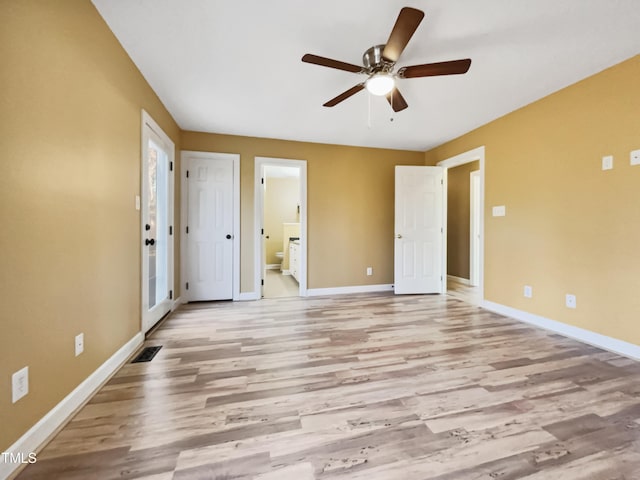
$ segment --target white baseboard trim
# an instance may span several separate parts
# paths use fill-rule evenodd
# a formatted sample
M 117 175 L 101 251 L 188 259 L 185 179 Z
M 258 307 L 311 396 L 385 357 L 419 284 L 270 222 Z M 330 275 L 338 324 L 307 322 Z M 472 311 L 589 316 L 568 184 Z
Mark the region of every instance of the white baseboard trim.
M 454 281 L 461 284 L 466 285 L 470 285 L 470 281 L 471 280 L 460 277 L 459 277 L 452 275 L 447 275 L 448 280 Z
M 282 275 L 291 275 L 291 271 L 289 270 L 282 270 Z
M 378 292 L 389 291 L 393 291 L 393 285 L 389 284 L 382 284 L 378 285 L 367 285 L 357 286 L 339 287 L 323 288 L 307 289 L 307 296 L 317 296 L 334 295 Z
M 171 309 L 172 312 L 176 310 L 183 302 L 181 297 L 177 297 L 173 302 Z
M 88 401 L 98 388 L 113 375 L 130 356 L 143 344 L 144 336 L 140 331 L 115 353 L 43 417 L 12 445 L 5 451 L 16 455 L 21 453 L 27 458 L 30 453 L 38 451 L 49 438 L 53 434 L 68 421 L 75 412 Z M 0 460 L 0 479 L 8 478 L 13 472 L 24 465 L 18 463 L 6 463 Z
M 268 270 L 278 270 L 281 268 L 281 264 L 268 264 L 264 267 Z
M 593 346 L 631 358 L 635 360 L 640 360 L 640 346 L 587 330 L 513 308 L 489 301 L 483 300 L 480 306 L 488 310 L 534 325 Z
M 260 293 L 254 292 L 242 292 L 238 295 L 239 296 L 233 300 L 238 301 L 248 301 L 259 300 L 261 297 Z

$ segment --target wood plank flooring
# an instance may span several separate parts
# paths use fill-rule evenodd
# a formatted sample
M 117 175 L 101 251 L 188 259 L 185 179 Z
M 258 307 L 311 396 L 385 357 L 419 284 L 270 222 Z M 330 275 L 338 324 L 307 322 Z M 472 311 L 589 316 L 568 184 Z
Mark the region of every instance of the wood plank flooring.
M 475 305 L 480 305 L 482 299 L 482 295 L 480 291 L 480 287 L 473 287 L 462 283 L 454 279 L 449 278 L 447 281 L 447 294 L 465 302 Z
M 299 285 L 292 275 L 283 275 L 280 270 L 266 270 L 266 274 L 264 279 L 263 296 L 265 298 L 275 298 L 299 296 Z
M 516 479 L 609 480 L 640 479 L 640 364 L 489 312 L 450 296 L 399 296 L 377 294 L 198 304 L 181 308 L 145 342 L 149 345 L 164 345 L 152 363 L 127 364 L 96 395 L 22 473 L 19 479 L 284 480 L 445 480 Z

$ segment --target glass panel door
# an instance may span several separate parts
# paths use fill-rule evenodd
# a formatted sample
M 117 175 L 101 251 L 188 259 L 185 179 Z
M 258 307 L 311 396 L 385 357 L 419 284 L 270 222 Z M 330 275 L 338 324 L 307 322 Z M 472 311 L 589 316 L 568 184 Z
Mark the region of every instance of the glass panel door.
M 168 139 L 164 139 L 146 122 L 143 126 L 142 199 L 142 259 L 142 305 L 143 329 L 146 332 L 171 309 L 172 268 L 173 260 L 172 238 L 170 234 L 172 221 L 172 178 L 170 166 L 173 147 Z
M 147 233 L 148 245 L 147 251 L 148 273 L 147 277 L 149 292 L 148 308 L 152 308 L 168 296 L 167 271 L 167 240 L 168 226 L 167 191 L 168 168 L 167 153 L 156 143 L 150 138 L 148 148 L 148 171 L 149 193 L 147 198 L 149 215 L 148 220 L 149 229 Z

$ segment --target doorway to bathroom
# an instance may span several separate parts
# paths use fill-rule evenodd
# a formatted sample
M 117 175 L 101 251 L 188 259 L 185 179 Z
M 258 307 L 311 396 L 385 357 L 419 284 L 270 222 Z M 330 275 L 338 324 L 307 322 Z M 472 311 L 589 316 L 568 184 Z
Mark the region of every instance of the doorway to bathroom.
M 256 157 L 256 260 L 256 278 L 260 280 L 255 287 L 262 298 L 275 298 L 306 295 L 306 161 Z

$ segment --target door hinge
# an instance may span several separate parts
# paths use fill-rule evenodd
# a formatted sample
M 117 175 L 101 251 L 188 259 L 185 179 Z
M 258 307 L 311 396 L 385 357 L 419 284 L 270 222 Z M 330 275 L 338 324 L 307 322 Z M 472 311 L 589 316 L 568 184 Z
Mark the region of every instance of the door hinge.
M 264 235 L 264 229 L 261 229 L 261 234 Z
M 189 178 L 189 172 L 187 169 L 186 174 L 186 178 Z
M 264 286 L 264 279 L 261 279 L 261 285 Z
M 170 162 L 169 167 L 170 165 L 170 171 L 173 171 L 173 162 Z
M 441 179 L 441 185 L 443 185 L 443 179 Z
M 172 235 L 173 233 L 173 227 L 171 226 L 169 226 L 169 235 Z
M 173 299 L 173 292 L 171 289 L 169 292 L 169 299 Z
M 185 286 L 186 290 L 189 290 L 189 282 L 186 282 Z
M 261 184 L 264 184 L 264 178 L 261 178 Z
M 186 226 L 186 234 L 190 233 L 189 232 L 189 228 L 190 227 Z
M 441 226 L 441 233 L 443 233 L 443 228 Z

